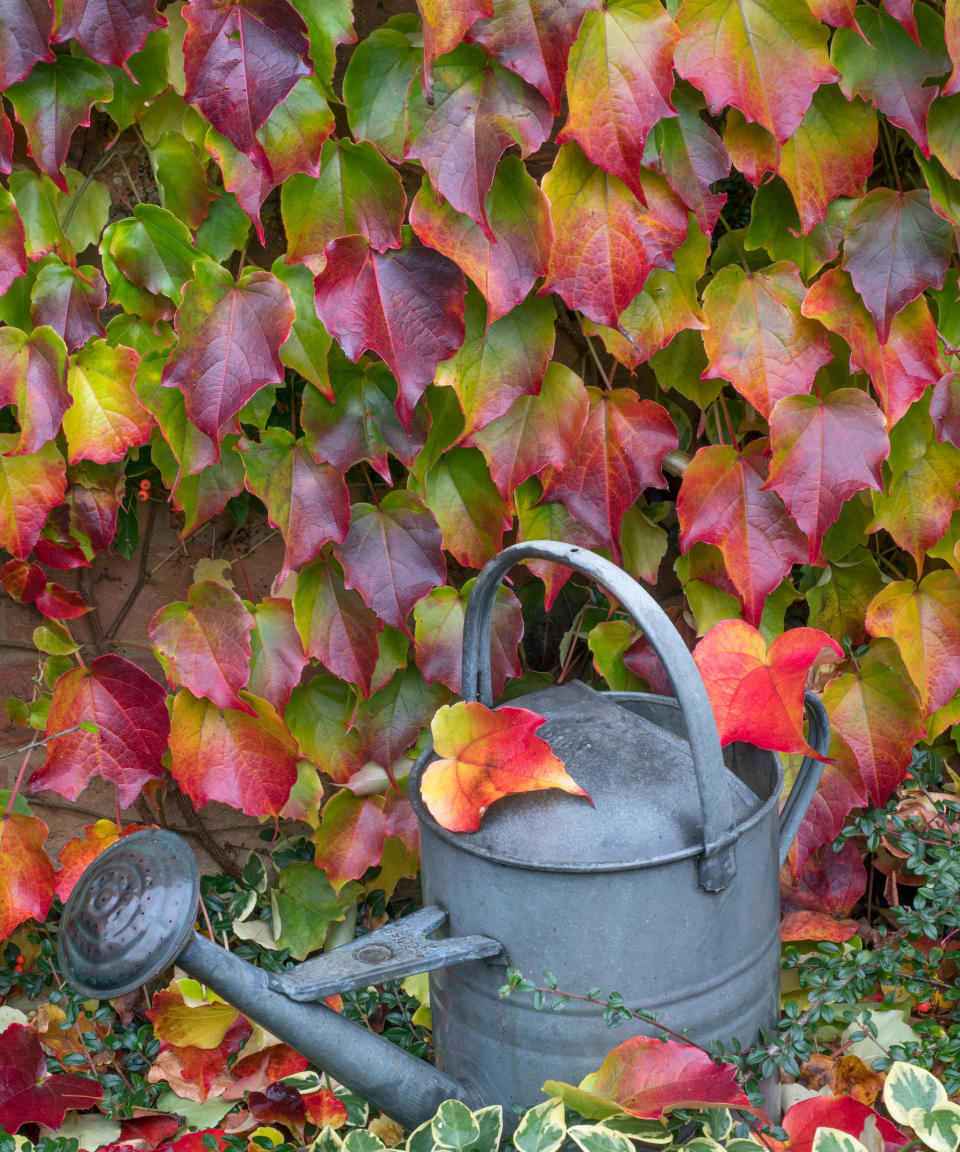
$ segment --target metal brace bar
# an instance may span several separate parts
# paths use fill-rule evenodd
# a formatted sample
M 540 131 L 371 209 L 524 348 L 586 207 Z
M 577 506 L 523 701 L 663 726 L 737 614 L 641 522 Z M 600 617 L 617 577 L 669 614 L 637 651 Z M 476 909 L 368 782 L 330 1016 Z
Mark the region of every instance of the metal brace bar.
M 286 972 L 268 974 L 267 983 L 271 989 L 299 1002 L 318 1000 L 332 995 L 388 980 L 446 967 L 463 961 L 492 957 L 503 952 L 502 944 L 491 938 L 476 936 L 431 940 L 424 937 L 445 924 L 448 915 L 442 907 L 432 905 L 322 955 L 302 963 Z

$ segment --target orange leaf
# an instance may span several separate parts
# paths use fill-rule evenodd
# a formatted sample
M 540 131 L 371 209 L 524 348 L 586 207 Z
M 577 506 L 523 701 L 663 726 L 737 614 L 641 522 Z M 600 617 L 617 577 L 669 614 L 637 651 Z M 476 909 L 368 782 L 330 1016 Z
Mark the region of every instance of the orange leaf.
M 707 690 L 716 717 L 722 745 L 739 740 L 779 752 L 813 754 L 803 736 L 803 695 L 808 671 L 816 663 L 842 661 L 844 651 L 825 632 L 807 627 L 791 629 L 777 637 L 769 648 L 760 632 L 742 620 L 725 620 L 714 626 L 698 644 L 694 656 Z
M 307 1118 L 321 1129 L 327 1126 L 337 1130 L 346 1123 L 348 1116 L 346 1107 L 340 1098 L 327 1088 L 303 1097 Z
M 556 787 L 590 799 L 587 793 L 574 782 L 545 741 L 535 735 L 535 731 L 546 720 L 527 709 L 506 707 L 493 711 L 478 702 L 461 702 L 439 708 L 431 725 L 436 751 L 441 758 L 428 766 L 421 780 L 421 795 L 429 811 L 442 827 L 455 832 L 476 832 L 487 806 L 506 795 Z
M 48 829 L 44 822 L 33 816 L 3 812 L 0 816 L 0 939 L 6 939 L 20 923 L 31 917 L 42 921 L 49 910 L 54 884 L 53 868 L 44 850 Z
M 85 827 L 85 834 L 83 838 L 77 837 L 67 842 L 61 850 L 58 859 L 62 868 L 56 875 L 55 891 L 62 901 L 66 901 L 77 881 L 87 866 L 108 847 L 122 837 L 146 827 L 142 825 L 128 825 L 120 831 L 114 822 L 104 819 Z

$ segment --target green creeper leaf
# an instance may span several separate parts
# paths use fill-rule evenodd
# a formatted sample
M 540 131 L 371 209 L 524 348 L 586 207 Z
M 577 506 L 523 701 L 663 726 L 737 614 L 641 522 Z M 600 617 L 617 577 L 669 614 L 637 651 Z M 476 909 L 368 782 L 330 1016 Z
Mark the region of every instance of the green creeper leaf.
M 106 335 L 99 318 L 100 309 L 106 304 L 106 285 L 98 269 L 92 266 L 70 267 L 52 255 L 44 260 L 38 272 L 31 294 L 31 319 L 33 326 L 49 325 L 63 338 L 69 350 L 73 351 L 95 337 Z
M 440 203 L 426 177 L 411 206 L 410 224 L 422 240 L 457 263 L 479 288 L 488 304 L 488 323 L 494 322 L 524 300 L 537 279 L 546 272 L 551 238 L 549 206 L 537 183 L 528 175 L 522 161 L 517 156 L 505 156 L 500 162 L 486 200 L 486 209 L 492 242 L 477 224 L 447 203 Z
M 453 356 L 438 365 L 435 380 L 438 385 L 452 388 L 456 394 L 465 419 L 459 435 L 465 439 L 478 432 L 498 417 L 504 415 L 519 397 L 538 394 L 553 351 L 555 339 L 555 306 L 549 298 L 531 297 L 491 324 L 478 294 L 468 289 L 465 313 L 466 334 L 463 343 Z
M 236 282 L 227 270 L 206 260 L 195 265 L 196 278 L 187 284 L 176 322 L 178 343 L 163 371 L 162 382 L 165 387 L 179 387 L 185 396 L 189 418 L 212 439 L 218 439 L 243 406 L 263 385 L 282 382 L 283 372 L 278 350 L 289 334 L 296 313 L 288 289 L 269 273 L 258 269 L 246 269 Z
M 518 1152 L 557 1152 L 566 1138 L 565 1112 L 562 1100 L 554 1098 L 525 1111 L 511 1141 Z
M 68 168 L 65 173 L 69 192 L 60 205 L 60 218 L 64 221 L 63 232 L 72 248 L 79 253 L 91 244 L 97 243 L 108 221 L 111 202 L 110 191 L 101 180 L 91 177 L 85 177 L 78 171 Z M 55 200 L 60 200 L 59 190 L 54 196 Z
M 68 656 L 78 651 L 81 646 L 75 642 L 66 627 L 58 621 L 48 619 L 44 623 L 34 630 L 33 637 L 34 643 L 42 652 L 55 656 Z M 74 666 L 71 660 L 71 668 Z
M 351 131 L 354 139 L 371 141 L 388 159 L 400 163 L 403 159 L 403 147 L 407 131 L 405 111 L 408 89 L 420 66 L 422 58 L 422 36 L 420 23 L 415 16 L 403 13 L 392 17 L 362 40 L 353 51 L 344 76 L 343 95 Z
M 299 684 L 303 669 L 308 662 L 295 627 L 293 607 L 288 599 L 266 597 L 250 609 L 255 624 L 250 636 L 251 644 L 250 673 L 248 687 L 250 692 L 267 700 L 280 712 L 286 707 L 292 690 Z
M 273 169 L 274 184 L 282 183 L 295 172 L 305 172 L 313 176 L 319 175 L 321 166 L 321 147 L 334 129 L 334 116 L 324 95 L 324 87 L 316 75 L 301 77 L 282 103 L 278 105 L 257 133 Z
M 383 624 L 372 610 L 367 607 L 358 593 L 345 587 L 342 570 L 337 562 L 331 559 L 310 566 L 299 574 L 293 600 L 293 610 L 296 627 L 307 655 L 318 660 L 334 675 L 357 686 L 364 699 L 368 698 L 379 654 L 377 634 L 382 630 Z
M 571 370 L 556 361 L 548 365 L 538 396 L 524 395 L 517 398 L 506 414 L 487 423 L 484 428 L 463 439 L 481 450 L 488 464 L 491 476 L 500 494 L 507 500 L 524 480 L 549 466 L 558 472 L 562 471 L 573 453 L 586 424 L 590 408 L 590 398 L 580 378 Z
M 103 67 L 91 60 L 68 56 L 60 56 L 52 63 L 41 62 L 35 66 L 26 80 L 7 88 L 4 94 L 12 103 L 18 119 L 26 130 L 29 152 L 40 168 L 64 193 L 68 188 L 62 169 L 74 129 L 90 123 L 90 111 L 94 102 L 108 100 L 112 94 L 112 82 Z
M 843 199 L 834 200 L 828 208 L 826 221 L 813 227 L 807 236 L 800 235 L 800 220 L 791 193 L 781 178 L 775 176 L 760 186 L 755 194 L 751 208 L 751 219 L 744 242 L 748 250 L 764 249 L 774 261 L 790 261 L 797 266 L 804 281 L 809 282 L 824 264 L 836 258 L 850 208 L 854 201 Z
M 226 436 L 220 447 L 220 460 L 191 475 L 184 475 L 177 481 L 172 493 L 174 507 L 186 515 L 181 535 L 187 536 L 202 524 L 221 512 L 229 500 L 243 490 L 244 471 L 241 457 L 236 448 L 237 436 Z M 170 486 L 171 482 L 165 478 L 165 482 Z
M 280 357 L 283 364 L 293 369 L 330 398 L 331 392 L 327 360 L 332 340 L 317 317 L 313 302 L 313 280 L 308 268 L 298 264 L 287 264 L 278 256 L 270 270 L 290 291 L 296 310 L 296 317 L 287 340 L 281 345 Z
M 874 519 L 868 529 L 869 533 L 884 527 L 899 545 L 913 556 L 919 572 L 927 550 L 943 537 L 949 526 L 952 514 L 960 505 L 960 452 L 951 443 L 941 444 L 931 435 L 919 453 L 902 471 L 896 472 L 886 491 L 873 493 Z M 895 427 L 891 435 L 891 466 L 895 468 L 895 455 L 905 447 L 910 430 Z
M 924 715 L 928 716 L 949 702 L 960 688 L 960 671 L 955 658 L 957 640 L 960 635 L 960 582 L 953 571 L 946 569 L 929 573 L 918 585 L 910 581 L 897 581 L 884 587 L 871 602 L 866 612 L 866 625 L 872 635 L 888 637 L 894 641 L 919 695 Z
M 493 15 L 493 0 L 438 0 L 416 0 L 423 20 L 424 55 L 422 76 L 424 97 L 428 101 L 433 102 L 433 67 L 437 58 L 456 48 L 473 22 L 478 18 Z
M 297 8 L 306 23 L 314 72 L 319 82 L 330 96 L 336 98 L 332 86 L 337 46 L 353 44 L 357 39 L 352 23 L 352 0 L 299 0 Z
M 185 688 L 174 697 L 170 736 L 171 774 L 198 809 L 213 800 L 235 807 L 250 816 L 278 816 L 297 778 L 297 745 L 271 704 L 248 695 L 247 711 L 221 711 L 208 699 L 195 697 Z
M 475 581 L 470 579 L 460 590 L 447 586 L 433 590 L 414 606 L 415 632 L 415 658 L 417 666 L 428 683 L 440 681 L 456 694 L 461 693 L 461 671 L 466 600 Z M 519 602 L 512 591 L 502 586 L 498 590 L 493 609 L 491 631 L 491 671 L 493 695 L 497 699 L 502 693 L 507 679 L 522 674 L 517 651 L 523 632 L 523 620 Z
M 500 158 L 510 146 L 518 146 L 523 157 L 539 148 L 549 134 L 553 119 L 547 102 L 525 82 L 490 59 L 479 47 L 463 44 L 445 58 L 434 71 L 435 85 L 431 102 L 415 89 L 411 89 L 408 101 L 409 135 L 405 155 L 421 160 L 437 193 L 449 201 L 452 207 L 473 219 L 487 236 L 493 240 L 484 205 Z M 477 15 L 490 15 L 492 10 Z
M 9 176 L 8 181 L 24 230 L 27 256 L 32 260 L 36 260 L 54 250 L 66 258 L 72 256 L 70 244 L 60 226 L 59 219 L 59 204 L 62 194 L 48 177 L 27 171 L 16 171 Z
M 178 220 L 182 220 L 193 229 L 198 229 L 209 213 L 210 205 L 219 198 L 207 184 L 205 164 L 201 162 L 197 149 L 181 134 L 167 131 L 149 152 L 161 193 L 162 206 Z
M 166 297 L 153 294 L 135 285 L 120 272 L 108 250 L 118 225 L 113 223 L 105 229 L 100 248 L 101 261 L 109 286 L 109 302 L 120 306 L 126 313 L 136 316 L 153 325 L 170 319 L 174 316 L 175 308 L 174 302 Z
M 211 204 L 207 217 L 198 229 L 196 243 L 199 250 L 212 257 L 216 262 L 223 262 L 235 251 L 242 249 L 246 243 L 250 227 L 250 220 L 239 206 L 235 197 L 230 194 L 225 194 Z
M 0 327 L 0 406 L 8 404 L 16 405 L 21 432 L 13 454 L 29 454 L 57 436 L 63 416 L 71 401 L 66 385 L 66 347 L 58 334 L 50 327 L 38 327 L 30 335 L 12 326 Z
M 426 474 L 424 497 L 426 505 L 436 518 L 441 530 L 445 547 L 459 563 L 469 567 L 479 568 L 502 549 L 503 531 L 510 530 L 512 518 L 505 502 L 491 480 L 482 454 L 476 448 L 452 448 Z
M 674 251 L 684 238 L 668 219 L 657 216 L 654 208 L 644 212 L 636 198 L 620 180 L 591 165 L 575 143 L 561 146 L 551 171 L 543 178 L 543 190 L 550 203 L 555 237 L 547 277 L 540 293 L 555 291 L 571 309 L 581 311 L 596 322 L 616 328 L 619 315 L 640 290 L 653 268 L 668 268 Z
M 705 93 L 710 113 L 717 114 L 727 105 L 734 105 L 749 121 L 761 124 L 781 142 L 786 141 L 800 124 L 818 87 L 837 78 L 826 52 L 827 30 L 813 16 L 804 0 L 747 0 L 733 7 L 722 0 L 695 0 L 685 3 L 676 18 L 682 34 L 675 56 L 676 72 Z M 790 71 L 785 75 L 783 60 L 790 59 Z
M 142 116 L 155 98 L 167 88 L 171 38 L 169 28 L 159 28 L 148 35 L 142 50 L 131 56 L 122 67 L 108 65 L 107 70 L 113 84 L 112 98 L 101 106 L 121 130 L 128 128 Z
M 380 765 L 389 773 L 402 756 L 413 746 L 436 712 L 450 698 L 447 689 L 438 684 L 427 685 L 416 668 L 404 668 L 394 674 L 389 683 L 361 704 L 357 712 L 357 722 L 368 758 Z
M 135 350 L 141 357 L 141 367 L 144 358 L 151 353 L 165 351 L 176 341 L 171 326 L 160 321 L 156 329 L 138 317 L 122 313 L 115 316 L 108 324 L 106 330 L 106 341 L 112 348 L 121 345 Z M 159 385 L 160 367 L 155 374 L 158 387 Z
M 585 15 L 569 57 L 565 83 L 570 116 L 557 141 L 575 140 L 590 160 L 610 174 L 619 177 L 642 202 L 644 196 L 639 174 L 648 133 L 659 120 L 677 115 L 669 99 L 673 85 L 673 52 L 681 32 L 658 0 L 620 0 Z
M 570 514 L 564 504 L 557 502 L 537 502 L 541 487 L 535 479 L 517 490 L 515 497 L 519 521 L 519 539 L 524 540 L 557 540 L 589 548 L 596 547 L 599 542 L 593 534 Z M 557 595 L 571 575 L 573 571 L 553 563 L 533 561 L 527 565 L 545 584 L 544 600 L 546 611 L 550 609 Z
M 397 385 L 386 365 L 363 358 L 357 366 L 351 363 L 335 348 L 330 359 L 330 384 L 332 399 L 311 388 L 304 389 L 301 419 L 311 452 L 317 460 L 327 461 L 344 473 L 361 460 L 367 460 L 386 482 L 391 482 L 388 451 L 408 467 L 423 446 L 426 435 L 427 415 L 419 405 L 415 411 L 411 431 L 404 430 L 396 411 Z
M 855 646 L 867 641 L 865 622 L 867 606 L 883 586 L 882 578 L 877 564 L 871 557 L 848 566 L 828 565 L 817 583 L 805 593 L 810 610 L 809 625 L 826 632 L 838 641 L 848 635 Z
M 174 468 L 171 476 L 164 476 L 165 482 L 172 486 L 179 481 L 181 473 L 188 475 L 199 473 L 217 460 L 217 445 L 187 419 L 184 398 L 178 390 L 162 388 L 160 378 L 167 356 L 162 354 L 145 356 L 141 359 L 135 382 L 136 393 L 144 407 L 153 415 L 174 459 Z
M 611 691 L 641 691 L 644 685 L 638 676 L 626 668 L 623 659 L 624 654 L 637 637 L 636 630 L 631 622 L 623 620 L 607 620 L 595 625 L 587 635 L 587 644 L 592 654 L 595 669 L 603 677 Z
M 860 95 L 912 138 L 926 158 L 930 155 L 926 125 L 928 111 L 937 94 L 937 86 L 925 85 L 929 79 L 943 75 L 951 65 L 944 50 L 942 25 L 936 13 L 921 6 L 916 10 L 921 43 L 917 43 L 900 24 L 885 13 L 862 4 L 857 7 L 856 18 L 862 31 L 842 28 L 834 34 L 831 50 L 832 61 L 840 72 L 840 86 L 845 96 Z
M 132 350 L 122 347 L 111 348 L 104 340 L 95 340 L 88 343 L 70 358 L 66 384 L 74 402 L 63 417 L 63 429 L 67 442 L 69 463 L 74 464 L 83 459 L 102 464 L 122 459 L 130 448 L 147 443 L 154 421 L 136 397 L 133 387 L 139 357 Z
M 283 717 L 304 753 L 337 783 L 344 783 L 364 764 L 366 757 L 359 733 L 351 724 L 356 708 L 356 698 L 347 682 L 331 674 L 322 673 L 293 689 Z
M 878 135 L 877 116 L 874 108 L 857 98 L 847 99 L 836 85 L 828 84 L 818 89 L 800 126 L 781 146 L 778 170 L 790 189 L 799 213 L 802 233 L 806 235 L 818 224 L 825 220 L 831 202 L 840 196 L 860 196 L 872 171 Z
M 350 521 L 349 495 L 342 473 L 329 464 L 319 463 L 310 455 L 305 438 L 295 442 L 292 432 L 278 427 L 269 427 L 259 444 L 243 438 L 238 445 L 244 462 L 247 488 L 266 504 L 270 523 L 281 531 L 286 549 L 278 580 L 281 584 L 288 572 L 315 558 L 324 544 L 331 540 L 341 543 L 346 536 Z
M 112 231 L 109 247 L 110 255 L 120 272 L 134 285 L 151 293 L 168 297 L 181 304 L 184 282 L 193 279 L 193 263 L 197 257 L 192 235 L 187 227 L 169 211 L 152 204 L 137 204 L 134 209 L 134 215 L 119 222 Z
M 704 294 L 704 317 L 707 325 L 703 338 L 709 360 L 701 378 L 726 377 L 762 415 L 768 418 L 775 403 L 783 397 L 809 393 L 817 370 L 833 358 L 827 335 L 819 325 L 804 318 L 800 309 L 806 291 L 795 266 L 775 263 L 763 272 L 747 274 L 737 265 L 726 266 L 711 281 Z
M 281 192 L 281 209 L 288 242 L 286 261 L 306 263 L 314 273 L 321 272 L 325 264 L 324 250 L 330 242 L 341 237 L 363 235 L 377 251 L 401 247 L 401 229 L 407 200 L 399 175 L 372 145 L 364 142 L 354 144 L 346 140 L 327 140 L 322 149 L 320 176 L 296 175 L 287 180 Z

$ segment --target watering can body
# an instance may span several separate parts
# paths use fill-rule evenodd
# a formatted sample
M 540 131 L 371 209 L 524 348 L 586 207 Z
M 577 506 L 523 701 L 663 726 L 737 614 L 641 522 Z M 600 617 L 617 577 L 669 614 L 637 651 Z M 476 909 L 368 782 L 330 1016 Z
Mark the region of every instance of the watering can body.
M 778 819 L 781 770 L 775 755 L 740 743 L 721 750 L 712 711 L 698 671 L 672 624 L 646 592 L 614 564 L 582 549 L 546 540 L 515 545 L 490 562 L 479 576 L 468 603 L 464 633 L 463 696 L 490 704 L 489 641 L 494 597 L 503 578 L 518 560 L 554 560 L 592 577 L 635 618 L 661 659 L 676 691 L 676 699 L 636 693 L 596 693 L 581 683 L 553 687 L 515 702 L 547 717 L 540 731 L 593 802 L 555 790 L 511 797 L 491 807 L 475 835 L 454 834 L 437 825 L 420 798 L 418 782 L 434 753 L 428 748 L 411 772 L 410 797 L 420 819 L 424 910 L 280 975 L 254 968 L 193 932 L 197 895 L 196 864 L 182 842 L 162 830 L 135 833 L 109 848 L 83 875 L 65 909 L 58 949 L 63 973 L 82 991 L 105 998 L 135 987 L 176 960 L 179 966 L 390 1115 L 411 1127 L 429 1118 L 444 1098 L 480 1105 L 537 1104 L 546 1078 L 578 1082 L 628 1035 L 658 1030 L 639 1019 L 611 1032 L 598 1005 L 572 1000 L 563 1012 L 535 1011 L 529 996 L 500 997 L 509 965 L 537 983 L 548 969 L 564 992 L 620 992 L 627 1006 L 703 1043 L 737 1037 L 745 1048 L 777 1022 L 779 951 L 778 871 L 816 787 L 822 765 L 808 758 Z M 326 995 L 429 970 L 436 1069 L 323 1007 Z M 811 745 L 824 754 L 829 730 L 819 701 L 807 696 Z

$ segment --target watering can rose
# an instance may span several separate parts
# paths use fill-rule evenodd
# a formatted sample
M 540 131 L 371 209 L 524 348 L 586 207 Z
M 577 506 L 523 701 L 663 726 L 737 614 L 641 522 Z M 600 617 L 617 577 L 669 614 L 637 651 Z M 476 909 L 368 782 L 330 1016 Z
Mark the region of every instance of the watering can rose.
M 561 760 L 554 755 L 546 741 L 536 735 L 536 729 L 546 722 L 544 717 L 524 708 L 502 707 L 495 711 L 478 702 L 461 702 L 439 708 L 431 724 L 435 750 L 440 758 L 429 765 L 424 772 L 420 784 L 422 799 L 434 819 L 448 831 L 473 833 L 479 829 L 482 817 L 491 803 L 509 794 L 556 788 L 590 799 L 589 795 L 567 773 Z

